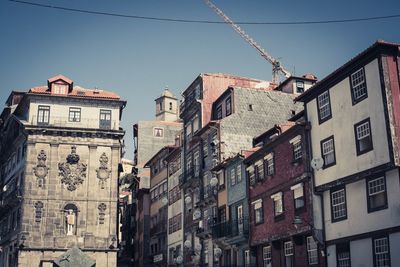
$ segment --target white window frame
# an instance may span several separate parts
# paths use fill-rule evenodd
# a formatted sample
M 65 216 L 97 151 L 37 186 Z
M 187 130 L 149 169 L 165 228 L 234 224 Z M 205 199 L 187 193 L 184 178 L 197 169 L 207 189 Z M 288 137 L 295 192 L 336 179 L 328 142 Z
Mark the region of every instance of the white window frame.
M 326 91 L 317 96 L 318 106 L 318 110 L 320 121 L 322 121 L 326 120 L 331 116 L 331 112 L 330 101 L 329 91 Z
M 237 183 L 241 182 L 242 180 L 242 170 L 240 162 L 236 167 L 236 177 Z
M 318 245 L 316 241 L 314 240 L 313 236 L 308 236 L 307 239 L 307 249 L 308 261 L 309 265 L 318 264 Z
M 373 249 L 374 255 L 375 267 L 386 267 L 391 266 L 390 257 L 389 237 L 383 237 L 379 238 L 373 239 Z M 385 264 L 385 262 L 387 263 L 389 264 Z
M 254 220 L 255 224 L 259 224 L 263 223 L 264 219 L 263 210 L 263 203 L 262 199 L 259 199 L 253 202 L 252 203 L 254 210 Z
M 275 217 L 280 215 L 283 214 L 284 210 L 283 209 L 283 196 L 282 192 L 279 192 L 271 196 L 271 199 L 273 199 L 274 205 L 274 215 Z
M 364 68 L 360 68 L 360 69 L 350 75 L 351 90 L 353 99 L 353 102 L 356 103 L 360 101 L 365 97 L 367 97 L 367 90 L 365 72 Z
M 322 155 L 324 162 L 324 166 L 329 166 L 336 163 L 335 148 L 334 143 L 334 139 L 333 137 L 329 137 L 329 138 L 322 142 Z M 328 163 L 326 159 L 332 157 L 333 160 L 329 162 Z
M 263 248 L 263 267 L 271 267 L 272 265 L 272 255 L 271 246 L 266 246 L 264 247 Z
M 347 218 L 347 209 L 346 196 L 346 192 L 345 188 L 342 188 L 335 191 L 332 191 L 331 196 L 332 217 L 333 222 L 334 221 L 339 220 Z
M 294 200 L 295 209 L 299 209 L 304 207 L 305 205 L 304 187 L 303 183 L 300 183 L 295 185 L 290 188 L 293 192 L 293 196 Z M 301 197 L 302 199 L 302 205 L 298 207 L 297 208 L 297 204 L 296 200 L 300 199 Z
M 275 171 L 274 160 L 274 155 L 275 154 L 272 153 L 268 154 L 268 155 L 264 157 L 264 159 L 266 162 L 266 166 L 267 170 L 266 172 L 267 176 L 271 176 L 274 175 Z

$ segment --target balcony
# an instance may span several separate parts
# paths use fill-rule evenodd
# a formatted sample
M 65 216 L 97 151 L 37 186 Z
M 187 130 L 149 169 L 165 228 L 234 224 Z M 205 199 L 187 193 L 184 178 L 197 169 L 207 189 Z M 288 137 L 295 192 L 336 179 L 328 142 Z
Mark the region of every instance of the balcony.
M 37 116 L 32 116 L 32 117 L 29 123 L 30 125 L 46 127 L 50 127 L 73 128 L 95 129 L 110 130 L 119 130 L 118 125 L 118 120 L 111 120 L 89 119 L 85 119 L 81 118 L 80 120 L 73 119 L 71 120 L 67 117 L 50 116 L 48 122 L 39 122 Z
M 208 218 L 210 219 L 205 219 L 201 220 L 202 223 L 200 224 L 199 222 L 199 225 L 196 231 L 196 235 L 200 238 L 206 238 L 212 236 L 212 226 L 216 223 L 217 219 L 218 218 Z
M 190 168 L 185 170 L 185 174 L 183 177 L 182 185 L 186 188 L 191 187 L 196 187 L 200 185 L 200 179 L 196 179 L 200 177 L 200 166 L 191 166 Z
M 0 218 L 4 214 L 11 210 L 15 207 L 19 205 L 21 201 L 21 194 L 20 189 L 16 188 L 12 189 L 3 193 L 1 202 L 0 203 Z
M 150 228 L 150 236 L 151 236 L 159 234 L 166 233 L 167 231 L 167 221 L 161 221 L 157 223 L 157 224 Z
M 249 232 L 249 221 L 248 217 L 244 217 L 244 218 L 237 220 L 222 222 L 212 225 L 212 234 L 213 238 L 229 238 L 244 237 L 248 236 Z

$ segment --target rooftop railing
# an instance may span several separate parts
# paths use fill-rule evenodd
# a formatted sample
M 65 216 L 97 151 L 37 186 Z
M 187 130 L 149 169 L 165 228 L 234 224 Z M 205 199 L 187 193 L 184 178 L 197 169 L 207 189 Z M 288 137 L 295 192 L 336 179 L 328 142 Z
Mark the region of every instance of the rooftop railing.
M 49 116 L 49 118 L 43 118 L 36 116 L 32 116 L 29 122 L 31 125 L 40 126 L 60 127 L 75 128 L 95 129 L 114 130 L 118 130 L 118 121 L 114 120 L 87 119 L 81 118 L 80 119 L 74 118 L 55 116 Z

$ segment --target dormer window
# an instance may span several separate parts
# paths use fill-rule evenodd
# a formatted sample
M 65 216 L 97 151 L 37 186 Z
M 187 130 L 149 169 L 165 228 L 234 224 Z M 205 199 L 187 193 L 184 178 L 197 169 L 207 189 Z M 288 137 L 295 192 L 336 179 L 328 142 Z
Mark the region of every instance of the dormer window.
M 48 87 L 52 94 L 62 95 L 66 95 L 73 90 L 73 81 L 66 77 L 62 75 L 58 75 L 54 77 L 48 79 Z
M 64 95 L 67 94 L 68 86 L 64 84 L 60 84 L 54 83 L 53 86 L 53 93 L 56 94 L 60 94 Z

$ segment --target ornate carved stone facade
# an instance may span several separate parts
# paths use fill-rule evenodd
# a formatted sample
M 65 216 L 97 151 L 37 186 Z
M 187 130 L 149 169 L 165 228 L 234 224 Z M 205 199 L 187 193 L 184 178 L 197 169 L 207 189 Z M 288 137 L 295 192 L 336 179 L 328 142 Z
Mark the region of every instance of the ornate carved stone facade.
M 108 158 L 106 154 L 106 153 L 103 152 L 99 159 L 100 165 L 100 167 L 96 170 L 97 174 L 97 178 L 100 180 L 99 182 L 101 186 L 102 189 L 104 189 L 105 183 L 109 178 L 111 171 L 108 167 Z
M 18 185 L 23 193 L 21 197 L 13 199 L 15 203 L 12 212 L 22 210 L 11 241 L 10 235 L 0 235 L 0 244 L 3 248 L 3 253 L 0 253 L 0 267 L 29 267 L 50 266 L 71 248 L 78 247 L 82 252 L 96 263 L 96 267 L 115 267 L 117 260 L 117 245 L 118 165 L 121 153 L 121 144 L 124 132 L 119 126 L 120 114 L 126 103 L 113 93 L 102 91 L 96 94 L 91 90 L 73 86 L 72 81 L 62 76 L 49 79 L 48 86 L 32 88 L 28 93 L 24 93 L 12 116 L 3 120 L 15 120 L 17 125 L 21 125 L 16 135 L 10 133 L 10 139 L 21 138 L 24 145 L 21 150 L 25 154 L 20 161 L 22 171 L 8 183 Z M 53 93 L 54 84 L 66 86 L 65 97 Z M 11 213 L 2 206 L 0 210 L 0 230 L 3 214 Z M 7 142 L 2 142 L 0 154 L 6 152 Z M 75 115 L 80 109 L 79 120 L 69 120 Z M 7 123 L 0 124 L 4 132 Z M 78 89 L 80 93 L 80 97 L 75 96 Z M 19 217 L 12 213 L 8 216 Z M 2 160 L 0 167 L 5 167 Z
M 68 190 L 72 191 L 76 190 L 77 186 L 83 183 L 84 179 L 86 178 L 86 174 L 87 164 L 79 163 L 80 157 L 76 152 L 76 147 L 74 144 L 71 148 L 71 154 L 68 155 L 66 159 L 68 161 L 65 163 L 59 163 L 58 166 L 59 170 L 59 174 L 61 177 L 61 182 L 66 185 Z
M 47 177 L 48 172 L 48 168 L 46 165 L 47 156 L 46 155 L 44 150 L 41 150 L 37 157 L 38 162 L 36 166 L 34 168 L 33 166 L 34 173 L 37 178 L 37 186 L 41 188 L 44 186 L 45 180 L 46 175 Z

